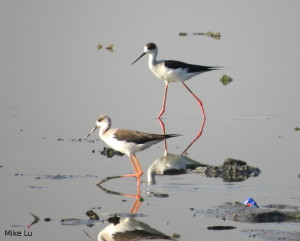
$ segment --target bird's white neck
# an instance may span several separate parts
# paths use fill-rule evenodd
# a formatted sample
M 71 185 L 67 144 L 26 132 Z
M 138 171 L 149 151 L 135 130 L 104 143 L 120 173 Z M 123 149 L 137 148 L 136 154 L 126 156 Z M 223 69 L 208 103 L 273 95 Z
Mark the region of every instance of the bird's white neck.
M 109 121 L 107 122 L 102 123 L 102 124 L 99 131 L 99 135 L 101 139 L 102 139 L 102 138 L 106 132 L 110 129 L 111 125 L 111 124 Z
M 149 53 L 149 59 L 148 63 L 151 70 L 152 69 L 154 65 L 155 66 L 157 64 L 157 60 L 156 59 L 157 55 L 157 51 Z

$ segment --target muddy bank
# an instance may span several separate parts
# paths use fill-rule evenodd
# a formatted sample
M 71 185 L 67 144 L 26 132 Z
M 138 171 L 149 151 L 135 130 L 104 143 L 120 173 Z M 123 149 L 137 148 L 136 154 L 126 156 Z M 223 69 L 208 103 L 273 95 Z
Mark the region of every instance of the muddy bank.
M 227 219 L 239 222 L 258 223 L 283 222 L 300 222 L 300 211 L 299 207 L 280 204 L 270 204 L 261 207 L 263 208 L 248 207 L 241 203 L 237 202 L 234 203 L 230 202 L 226 202 L 217 207 L 211 208 L 205 211 L 200 211 L 196 210 L 194 215 L 204 215 L 210 217 L 220 218 Z
M 236 202 L 234 203 L 230 202 L 226 202 L 217 207 L 213 207 L 205 211 L 190 209 L 194 212 L 194 216 L 199 215 L 223 219 L 225 221 L 226 219 L 238 222 L 257 223 L 264 223 L 295 222 L 300 223 L 300 208 L 296 206 L 293 206 L 281 204 L 272 204 L 261 206 L 261 208 L 251 207 L 246 206 L 242 203 Z M 300 232 L 294 231 L 264 230 L 266 229 L 244 229 L 240 231 L 242 234 L 247 235 L 251 238 L 257 238 L 267 240 L 279 240 L 300 241 Z

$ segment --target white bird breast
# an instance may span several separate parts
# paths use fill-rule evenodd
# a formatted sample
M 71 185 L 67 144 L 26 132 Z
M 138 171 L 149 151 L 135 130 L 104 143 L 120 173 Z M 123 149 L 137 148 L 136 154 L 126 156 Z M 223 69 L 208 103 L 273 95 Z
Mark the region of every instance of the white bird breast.
M 145 144 L 138 144 L 131 142 L 123 141 L 119 141 L 114 138 L 107 138 L 103 139 L 106 143 L 108 145 L 114 149 L 120 152 L 124 153 L 129 156 L 130 155 L 135 153 L 146 149 L 152 145 L 154 143 L 150 142 Z
M 162 63 L 155 66 L 152 67 L 154 68 L 150 68 L 155 75 L 159 78 L 165 81 L 170 82 L 178 82 L 186 80 L 196 75 L 196 73 L 188 73 L 188 69 L 187 68 L 181 69 L 183 68 L 173 69 L 168 68 Z

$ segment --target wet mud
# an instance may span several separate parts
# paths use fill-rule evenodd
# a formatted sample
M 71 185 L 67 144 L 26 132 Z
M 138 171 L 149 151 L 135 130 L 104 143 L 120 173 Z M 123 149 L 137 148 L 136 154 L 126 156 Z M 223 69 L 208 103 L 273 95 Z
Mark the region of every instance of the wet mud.
M 281 204 L 273 204 L 265 205 L 260 208 L 252 207 L 245 206 L 244 204 L 237 202 L 233 203 L 231 202 L 227 202 L 215 207 L 213 207 L 205 211 L 197 210 L 192 209 L 195 215 L 203 215 L 208 217 L 221 218 L 225 221 L 226 219 L 238 222 L 255 223 L 270 223 L 293 222 L 300 223 L 300 208 L 296 206 L 293 206 Z M 292 231 L 267 230 L 263 229 L 243 229 L 240 233 L 247 235 L 252 238 L 258 238 L 266 240 L 281 240 L 300 241 L 300 232 Z M 208 229 L 213 230 L 218 230 L 220 229 L 208 227 Z
M 253 229 L 251 230 L 242 230 L 241 233 L 247 235 L 248 235 L 249 238 L 257 238 L 254 240 L 256 240 L 260 239 L 273 241 L 278 240 L 298 241 L 300 240 L 300 232 L 292 231 L 285 231 L 273 230 L 257 229 Z
M 195 211 L 195 215 L 204 215 L 210 217 L 220 218 L 232 220 L 232 221 L 254 223 L 261 223 L 284 222 L 300 222 L 300 211 L 299 207 L 280 204 L 271 204 L 262 206 L 262 208 L 249 207 L 244 205 L 243 203 L 237 202 L 234 203 L 230 202 L 226 202 L 217 207 L 213 207 L 205 211 Z

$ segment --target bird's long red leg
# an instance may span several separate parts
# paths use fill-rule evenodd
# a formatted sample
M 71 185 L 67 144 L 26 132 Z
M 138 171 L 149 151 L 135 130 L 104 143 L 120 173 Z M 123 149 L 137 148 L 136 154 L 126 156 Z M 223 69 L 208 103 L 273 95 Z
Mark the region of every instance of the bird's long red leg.
M 97 185 L 100 185 L 105 182 L 112 179 L 124 177 L 136 177 L 137 179 L 137 185 L 140 186 L 140 177 L 143 173 L 143 172 L 137 159 L 135 155 L 136 154 L 129 156 L 129 158 L 132 164 L 133 168 L 135 172 L 134 174 L 125 174 L 117 176 L 112 176 L 104 178 L 103 180 L 97 183 Z
M 204 108 L 202 102 L 192 91 L 183 81 L 181 81 L 182 83 L 187 89 L 194 97 L 196 99 L 200 106 L 203 118 L 206 119 L 206 114 L 205 116 Z
M 163 103 L 162 108 L 157 118 L 160 118 L 163 114 L 165 111 L 165 107 L 167 95 L 168 87 L 168 82 L 166 82 L 164 94 Z
M 136 173 L 132 176 L 136 176 L 137 178 L 139 170 L 136 164 L 136 162 L 134 158 L 135 155 L 130 155 L 129 157 L 135 172 Z
M 136 174 L 137 182 L 137 186 L 139 187 L 141 182 L 140 179 L 140 178 L 143 173 L 143 171 L 135 154 L 133 154 L 132 157 L 133 157 L 133 161 L 135 164 Z

